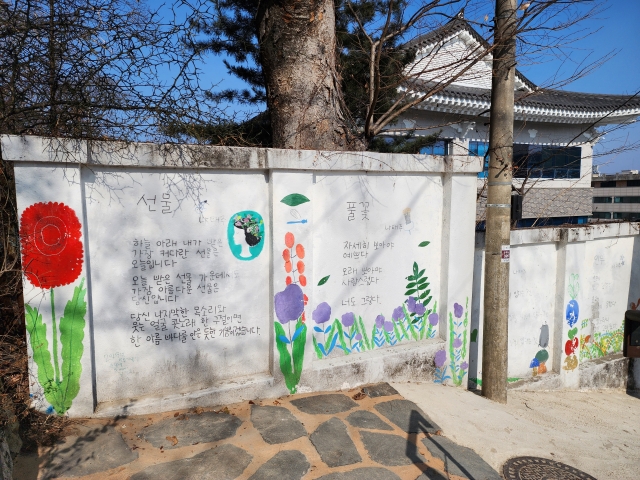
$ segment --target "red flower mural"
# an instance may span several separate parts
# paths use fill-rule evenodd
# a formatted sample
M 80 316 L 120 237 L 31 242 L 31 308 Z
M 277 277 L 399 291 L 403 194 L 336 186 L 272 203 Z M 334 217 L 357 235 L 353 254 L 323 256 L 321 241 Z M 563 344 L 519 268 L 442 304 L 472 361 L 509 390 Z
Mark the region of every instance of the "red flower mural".
M 27 278 L 34 286 L 47 289 L 69 284 L 78 278 L 82 270 L 83 254 L 83 247 L 81 241 L 81 225 L 74 211 L 63 203 L 46 203 L 38 202 L 29 207 L 21 214 L 20 229 L 23 269 Z

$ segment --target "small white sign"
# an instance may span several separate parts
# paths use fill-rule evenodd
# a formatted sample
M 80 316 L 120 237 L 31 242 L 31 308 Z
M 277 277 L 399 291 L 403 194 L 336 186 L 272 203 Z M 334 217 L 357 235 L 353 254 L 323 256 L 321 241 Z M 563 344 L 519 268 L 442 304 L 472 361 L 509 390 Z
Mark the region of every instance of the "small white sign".
M 510 261 L 510 245 L 502 245 L 501 250 L 501 262 L 504 263 L 509 263 Z

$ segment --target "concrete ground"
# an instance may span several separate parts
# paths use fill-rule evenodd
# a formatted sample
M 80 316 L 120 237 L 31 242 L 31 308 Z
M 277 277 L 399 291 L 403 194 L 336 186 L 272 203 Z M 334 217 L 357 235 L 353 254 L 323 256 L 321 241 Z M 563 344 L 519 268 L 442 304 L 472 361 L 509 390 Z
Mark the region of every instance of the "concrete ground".
M 472 392 L 430 383 L 401 383 L 392 385 L 407 399 L 414 401 L 454 442 L 472 449 L 499 472 L 505 460 L 515 456 L 538 456 L 565 463 L 581 470 L 600 480 L 627 480 L 640 479 L 640 396 L 632 396 L 622 390 L 580 391 L 547 391 L 543 392 L 509 391 L 507 405 L 496 404 Z
M 389 384 L 383 383 L 348 391 L 296 395 L 275 399 L 247 402 L 210 409 L 198 408 L 161 414 L 109 419 L 88 419 L 77 421 L 67 433 L 67 437 L 53 448 L 40 451 L 38 456 L 18 457 L 14 473 L 15 480 L 70 478 L 89 480 L 192 480 L 248 479 L 253 480 L 439 480 L 452 479 L 500 480 L 501 476 L 470 449 L 455 444 L 432 419 L 415 404 L 403 398 Z

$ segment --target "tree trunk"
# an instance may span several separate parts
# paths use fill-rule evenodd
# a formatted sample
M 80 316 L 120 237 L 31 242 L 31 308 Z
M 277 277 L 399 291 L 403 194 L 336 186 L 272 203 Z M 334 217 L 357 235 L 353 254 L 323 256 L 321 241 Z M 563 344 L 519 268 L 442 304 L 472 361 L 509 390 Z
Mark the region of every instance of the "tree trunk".
M 271 118 L 274 148 L 333 150 L 364 150 L 364 144 L 354 136 L 347 123 L 344 113 L 339 77 L 336 70 L 336 46 L 334 0 L 268 0 L 261 3 L 258 13 L 258 36 L 260 48 L 260 58 L 263 69 L 267 91 L 267 103 Z

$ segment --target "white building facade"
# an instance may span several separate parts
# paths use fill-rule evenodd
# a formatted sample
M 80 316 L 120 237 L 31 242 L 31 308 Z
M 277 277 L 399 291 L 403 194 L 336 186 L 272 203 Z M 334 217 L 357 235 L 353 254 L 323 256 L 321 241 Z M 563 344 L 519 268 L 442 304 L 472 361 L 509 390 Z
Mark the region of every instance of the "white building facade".
M 622 95 L 590 94 L 540 88 L 516 70 L 514 121 L 514 186 L 523 195 L 523 217 L 518 226 L 553 225 L 568 223 L 586 223 L 592 214 L 592 194 L 591 183 L 593 148 L 599 139 L 598 126 L 633 122 L 640 113 L 640 99 Z M 408 70 L 410 80 L 402 91 L 411 99 L 427 96 L 424 100 L 403 114 L 388 131 L 396 134 L 414 130 L 418 136 L 438 133 L 442 140 L 426 153 L 485 156 L 488 164 L 488 153 L 492 55 L 488 53 L 489 45 L 460 15 L 441 28 L 414 40 L 407 46 L 416 50 L 416 61 Z M 479 223 L 484 217 L 486 166 L 485 171 L 479 174 Z

